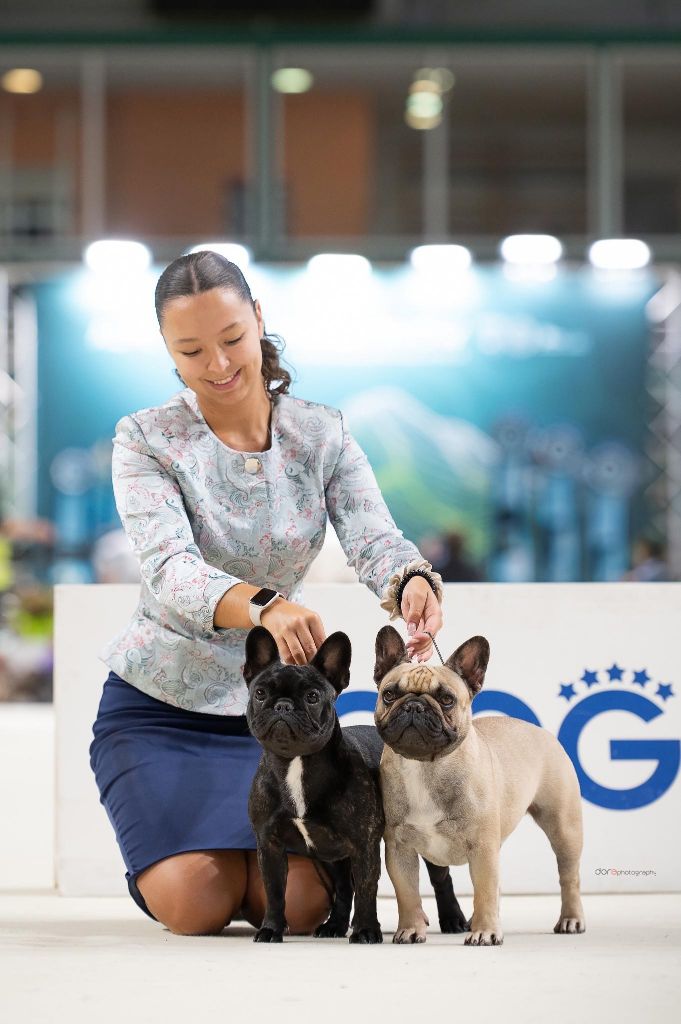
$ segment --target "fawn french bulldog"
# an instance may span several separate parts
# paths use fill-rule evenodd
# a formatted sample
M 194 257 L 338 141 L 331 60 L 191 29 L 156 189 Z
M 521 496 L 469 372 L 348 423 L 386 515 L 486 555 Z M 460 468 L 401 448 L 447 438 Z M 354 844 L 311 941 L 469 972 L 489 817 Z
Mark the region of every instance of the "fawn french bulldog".
M 585 924 L 579 885 L 579 863 L 582 847 L 582 822 L 580 790 L 574 767 L 557 739 L 545 729 L 507 716 L 472 718 L 471 702 L 483 684 L 489 656 L 489 643 L 479 635 L 466 641 L 439 667 L 411 663 L 400 634 L 388 624 L 376 634 L 374 678 L 379 690 L 374 722 L 385 744 L 380 769 L 385 819 L 386 865 L 398 899 L 399 923 L 393 942 L 425 942 L 427 921 L 419 895 L 418 854 L 439 866 L 468 863 L 474 890 L 473 917 L 465 945 L 502 944 L 503 935 L 499 922 L 499 848 L 527 812 L 545 832 L 557 858 L 562 901 L 560 916 L 553 930 L 558 933 L 584 932 Z

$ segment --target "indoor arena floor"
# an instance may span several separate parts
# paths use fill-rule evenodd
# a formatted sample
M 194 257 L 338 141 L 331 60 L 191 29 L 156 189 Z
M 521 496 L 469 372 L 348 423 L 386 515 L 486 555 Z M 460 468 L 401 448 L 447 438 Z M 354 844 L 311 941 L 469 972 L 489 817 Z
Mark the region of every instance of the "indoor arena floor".
M 345 940 L 316 940 L 304 937 L 287 938 L 282 945 L 253 945 L 253 930 L 245 924 L 233 925 L 217 937 L 179 937 L 145 916 L 128 897 L 65 898 L 48 891 L 0 892 L 0 1020 L 9 1024 L 88 1024 L 104 1022 L 164 1024 L 181 1021 L 318 1022 L 387 1020 L 406 1021 L 544 1022 L 655 1023 L 678 1021 L 681 1002 L 681 895 L 584 896 L 587 932 L 580 936 L 552 934 L 558 908 L 558 896 L 506 896 L 502 901 L 503 947 L 464 948 L 462 936 L 439 935 L 435 924 L 425 945 L 403 946 L 390 943 L 397 918 L 394 900 L 379 900 L 379 915 L 385 935 L 383 946 L 352 946 Z M 436 923 L 433 901 L 425 900 L 427 914 Z M 470 912 L 470 899 L 462 898 L 463 911 Z

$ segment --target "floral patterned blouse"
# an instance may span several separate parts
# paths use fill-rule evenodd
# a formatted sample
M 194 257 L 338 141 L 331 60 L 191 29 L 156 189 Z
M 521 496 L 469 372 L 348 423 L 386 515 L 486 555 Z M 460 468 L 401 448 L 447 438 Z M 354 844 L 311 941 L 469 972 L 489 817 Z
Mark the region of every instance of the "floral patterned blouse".
M 194 392 L 187 387 L 159 406 L 145 409 L 119 419 L 113 441 L 112 472 L 115 500 L 124 530 L 139 560 L 142 580 L 138 606 L 127 626 L 100 651 L 99 658 L 123 679 L 153 697 L 187 710 L 222 715 L 244 714 L 248 693 L 242 674 L 248 628 L 216 628 L 212 617 L 222 594 L 239 582 L 276 589 L 289 600 L 302 603 L 302 580 L 323 544 L 327 515 L 359 580 L 381 599 L 392 573 L 420 555 L 415 545 L 405 539 L 384 502 L 367 457 L 345 427 L 340 409 L 284 394 L 273 397 L 271 447 L 262 453 L 233 450 L 219 439 L 204 420 Z

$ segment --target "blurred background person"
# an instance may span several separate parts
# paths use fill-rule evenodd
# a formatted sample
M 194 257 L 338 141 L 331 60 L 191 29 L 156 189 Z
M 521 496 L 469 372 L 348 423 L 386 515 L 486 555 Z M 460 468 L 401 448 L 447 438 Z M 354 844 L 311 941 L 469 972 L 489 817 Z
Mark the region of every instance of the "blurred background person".
M 627 580 L 641 582 L 664 582 L 669 580 L 668 568 L 665 561 L 665 548 L 662 542 L 648 537 L 639 537 L 634 543 L 632 549 L 632 568 L 623 578 Z
M 444 534 L 442 540 L 443 553 L 442 557 L 434 567 L 441 573 L 444 582 L 480 582 L 483 578 L 482 574 L 467 555 L 465 537 L 457 531 L 453 530 Z

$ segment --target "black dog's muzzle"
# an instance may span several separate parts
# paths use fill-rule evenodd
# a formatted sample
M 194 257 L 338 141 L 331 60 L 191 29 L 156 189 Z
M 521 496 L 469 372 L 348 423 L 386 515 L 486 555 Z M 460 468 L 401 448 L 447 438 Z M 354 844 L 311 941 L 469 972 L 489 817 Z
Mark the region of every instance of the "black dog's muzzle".
M 333 726 L 333 719 L 323 722 L 316 722 L 308 718 L 295 704 L 291 698 L 279 697 L 270 707 L 251 717 L 251 732 L 265 749 L 284 757 L 291 757 L 316 753 L 327 743 L 330 734 L 328 726 Z

